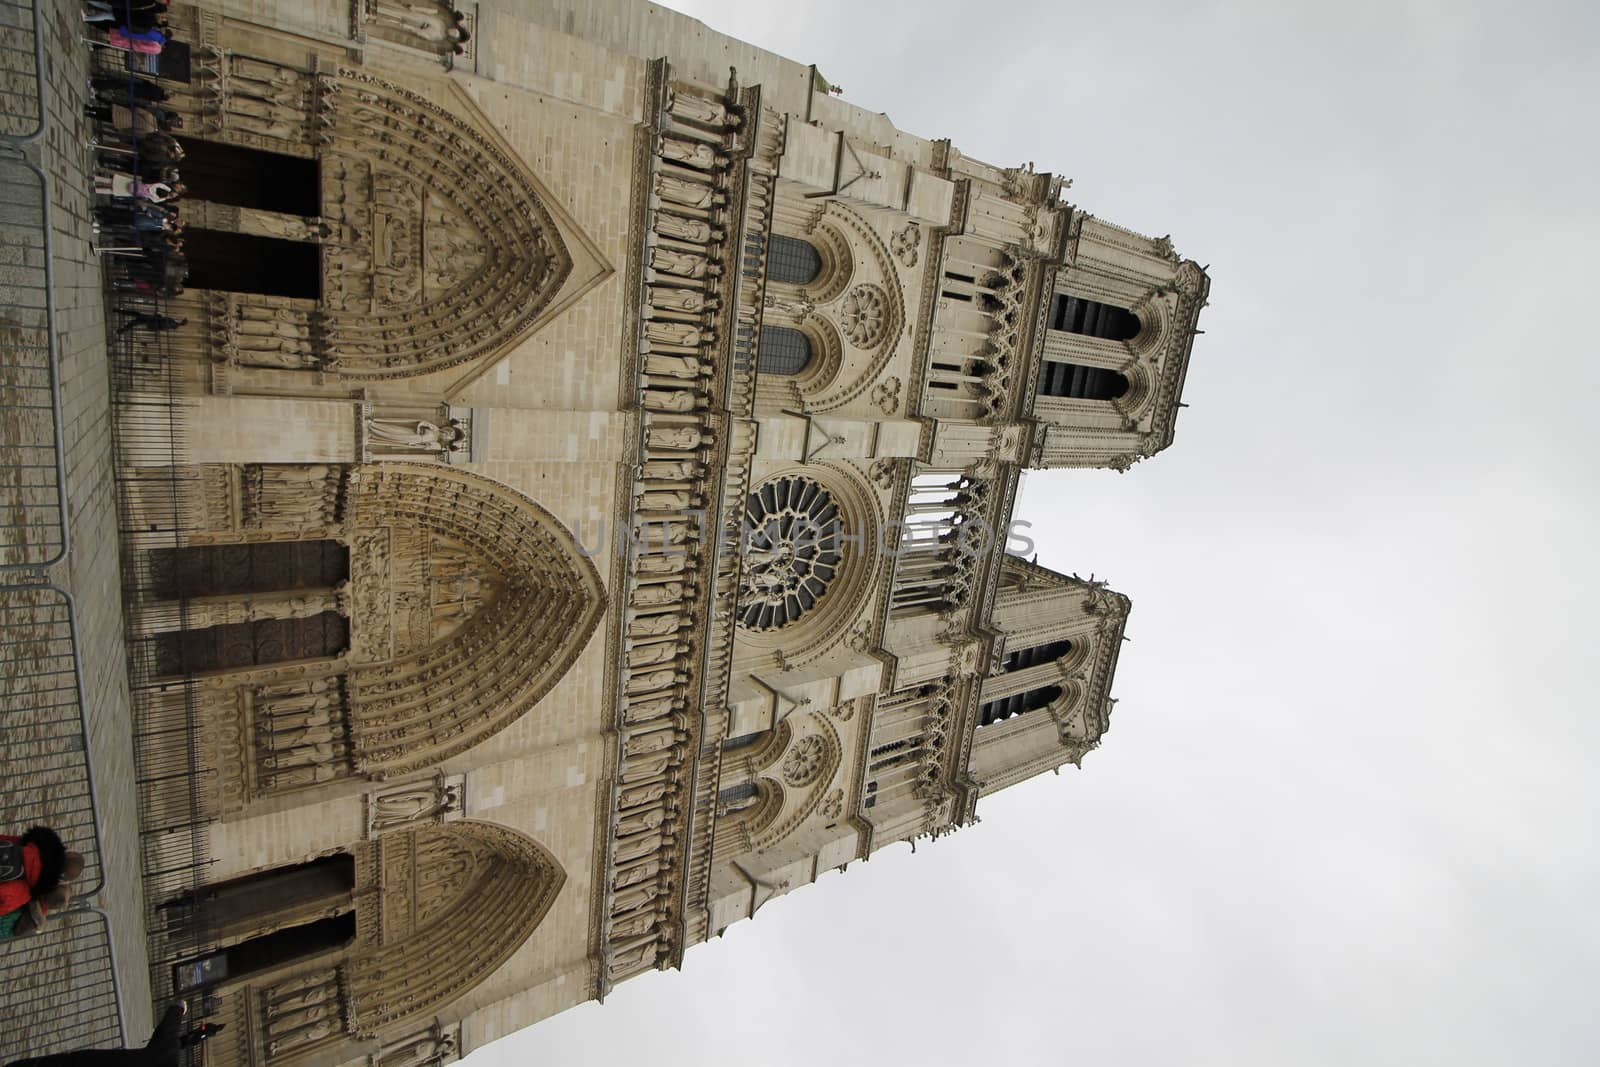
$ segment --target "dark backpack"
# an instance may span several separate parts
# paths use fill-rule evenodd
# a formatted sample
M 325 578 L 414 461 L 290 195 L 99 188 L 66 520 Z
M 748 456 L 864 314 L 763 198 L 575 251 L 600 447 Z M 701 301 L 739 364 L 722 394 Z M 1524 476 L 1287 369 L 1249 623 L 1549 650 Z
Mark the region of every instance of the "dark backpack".
M 0 842 L 0 881 L 9 881 L 23 879 L 25 875 L 25 870 L 23 852 L 23 846 L 17 841 Z

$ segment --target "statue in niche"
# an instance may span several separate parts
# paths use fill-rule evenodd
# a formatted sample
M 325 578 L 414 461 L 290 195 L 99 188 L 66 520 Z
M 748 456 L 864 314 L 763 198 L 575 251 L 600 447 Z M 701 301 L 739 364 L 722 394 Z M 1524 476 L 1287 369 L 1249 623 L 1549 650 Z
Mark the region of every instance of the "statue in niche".
M 430 453 L 459 452 L 465 448 L 466 431 L 459 421 L 451 418 L 443 426 L 424 420 L 417 421 L 368 417 L 367 422 L 368 441 L 387 450 Z
M 728 165 L 728 158 L 717 153 L 712 146 L 704 142 L 674 137 L 662 137 L 659 153 L 662 158 L 694 168 L 707 171 Z
M 713 443 L 712 437 L 698 426 L 650 426 L 647 431 L 647 447 L 672 451 L 693 451 Z
M 686 568 L 689 556 L 680 554 L 674 555 L 651 555 L 635 557 L 633 569 L 635 573 L 644 576 L 663 576 L 679 574 Z
M 247 117 L 268 122 L 278 122 L 299 123 L 307 121 L 308 115 L 301 102 L 285 103 L 233 93 L 227 100 L 226 109 L 230 119 L 236 117 Z M 332 124 L 330 120 L 324 124 Z
M 681 709 L 681 699 L 670 696 L 663 696 L 632 702 L 625 713 L 625 721 L 632 725 L 639 725 L 664 718 Z
M 300 682 L 263 686 L 255 690 L 257 700 L 265 705 L 270 714 L 306 712 L 327 706 L 331 697 L 337 694 L 335 679 L 319 678 Z
M 304 1025 L 325 1019 L 340 1008 L 337 1002 L 322 998 L 291 1012 L 287 1012 L 272 1018 L 268 1025 L 268 1034 L 280 1034 L 298 1029 Z
M 682 490 L 647 490 L 638 497 L 638 506 L 641 510 L 654 511 L 681 511 L 695 506 L 701 501 L 698 495 Z
M 657 614 L 659 615 L 637 616 L 629 623 L 629 634 L 635 636 L 661 636 L 673 633 L 684 627 L 684 621 L 675 614 Z
M 714 264 L 709 264 L 706 259 L 693 253 L 659 246 L 650 249 L 650 266 L 658 271 L 686 278 L 700 278 L 709 275 L 715 276 L 721 273 L 720 267 Z
M 657 829 L 666 817 L 664 808 L 657 807 L 638 814 L 625 817 L 618 821 L 617 835 L 624 836 Z
M 284 751 L 307 748 L 318 749 L 336 742 L 342 742 L 348 737 L 343 725 L 321 724 L 292 728 L 288 731 L 271 734 L 270 745 L 274 750 Z
M 676 678 L 675 671 L 668 669 L 660 669 L 636 675 L 630 678 L 626 686 L 626 691 L 632 696 L 664 689 L 672 685 Z
M 411 44 L 424 50 L 442 53 L 462 54 L 470 34 L 463 25 L 465 15 L 447 5 L 429 0 L 368 0 L 367 15 L 371 27 L 390 30 L 400 38 L 399 43 Z
M 291 89 L 303 92 L 307 85 L 305 77 L 301 72 L 264 61 L 236 54 L 230 54 L 229 74 L 232 78 L 244 80 L 279 89 Z
M 699 97 L 672 90 L 668 99 L 668 111 L 675 116 L 711 126 L 736 126 L 740 123 L 737 117 L 729 115 L 725 107 L 721 104 Z
M 644 359 L 645 374 L 689 380 L 709 376 L 711 370 L 697 358 L 689 356 L 661 355 L 649 352 Z
M 626 742 L 624 750 L 627 756 L 644 755 L 669 749 L 675 744 L 674 730 L 664 729 L 631 738 Z
M 643 463 L 640 468 L 640 476 L 642 480 L 664 482 L 691 481 L 702 473 L 703 469 L 699 464 L 685 460 L 650 460 Z
M 714 310 L 720 306 L 720 302 L 716 295 L 690 285 L 655 284 L 649 288 L 649 301 L 653 309 L 698 312 Z M 662 279 L 669 282 L 673 279 Z
M 674 413 L 687 413 L 695 410 L 699 398 L 697 394 L 688 390 L 647 388 L 643 393 L 641 403 L 647 410 Z
M 267 1048 L 270 1055 L 280 1055 L 291 1049 L 316 1042 L 328 1037 L 335 1033 L 336 1019 L 323 1019 L 314 1025 L 302 1030 L 296 1031 L 280 1039 L 268 1040 Z
M 661 644 L 639 646 L 627 651 L 627 666 L 631 669 L 652 666 L 670 662 L 678 655 L 680 650 L 676 643 L 659 643 Z
M 615 919 L 610 924 L 609 933 L 612 940 L 617 940 L 645 935 L 654 927 L 656 920 L 654 915 L 648 912 L 635 912 L 621 918 Z
M 632 758 L 625 761 L 621 782 L 628 783 L 646 781 L 656 777 L 666 771 L 671 764 L 673 752 L 664 751 L 641 758 Z
M 653 783 L 648 785 L 637 786 L 624 790 L 619 796 L 619 806 L 624 809 L 630 809 L 659 800 L 665 795 L 667 788 L 666 783 Z
M 619 840 L 614 853 L 614 862 L 620 864 L 642 858 L 659 850 L 662 843 L 662 837 L 659 833 L 651 832 Z
M 443 1031 L 435 1026 L 424 1032 L 380 1053 L 376 1061 L 376 1067 L 421 1067 L 441 1064 L 456 1057 L 457 1047 L 454 1035 Z
M 689 324 L 667 320 L 652 320 L 645 323 L 644 332 L 647 339 L 660 343 L 692 348 L 699 347 L 703 341 L 703 335 L 701 330 Z
M 674 603 L 683 600 L 684 585 L 680 582 L 674 581 L 641 586 L 633 592 L 632 600 L 635 606 L 656 606 Z
M 620 915 L 644 907 L 652 902 L 662 891 L 657 883 L 646 883 L 641 885 L 634 886 L 616 894 L 613 903 L 613 915 Z
M 613 884 L 614 889 L 622 889 L 643 882 L 659 873 L 660 865 L 658 861 L 650 860 L 622 870 L 616 875 Z
M 336 999 L 338 995 L 337 987 L 324 979 L 318 978 L 304 987 L 292 992 L 284 992 L 281 987 L 274 989 L 268 994 L 266 1012 L 269 1019 L 275 1019 L 330 1000 Z
M 701 209 L 709 209 L 723 202 L 725 198 L 708 184 L 692 181 L 668 174 L 659 174 L 656 179 L 656 192 L 661 199 L 668 202 Z
M 369 830 L 374 834 L 427 820 L 434 820 L 460 809 L 460 789 L 455 786 L 444 786 L 437 779 L 407 788 L 379 795 L 371 799 Z
M 607 972 L 613 977 L 623 975 L 655 962 L 657 954 L 657 943 L 653 940 L 645 944 L 617 954 L 611 959 Z
M 706 221 L 660 211 L 656 214 L 654 227 L 656 232 L 664 236 L 698 244 L 708 244 L 715 240 L 721 240 L 725 233 L 720 229 L 714 228 Z

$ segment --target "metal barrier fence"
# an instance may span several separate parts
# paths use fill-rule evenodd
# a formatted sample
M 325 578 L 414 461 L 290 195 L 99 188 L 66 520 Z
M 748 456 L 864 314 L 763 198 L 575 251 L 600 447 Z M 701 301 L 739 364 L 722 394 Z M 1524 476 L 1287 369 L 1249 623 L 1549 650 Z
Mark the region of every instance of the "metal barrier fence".
M 62 560 L 68 549 L 63 446 L 55 354 L 49 199 L 44 174 L 29 161 L 0 153 L 0 339 L 0 570 L 41 568 Z
M 69 848 L 84 854 L 85 871 L 74 884 L 75 895 L 86 897 L 104 888 L 95 791 L 92 777 L 72 600 L 66 592 L 52 585 L 0 586 L 0 827 L 0 833 L 14 833 L 36 823 L 49 826 L 58 833 Z
M 47 825 L 85 859 L 84 873 L 72 884 L 76 897 L 85 899 L 104 888 L 105 881 L 72 599 L 65 591 L 51 585 L 0 586 L 0 829 L 14 834 L 32 825 Z M 120 1047 L 123 1034 L 109 922 L 97 909 L 78 907 L 51 915 L 43 930 L 29 938 L 0 942 L 0 998 L 4 1004 L 4 1024 L 0 1026 L 0 1061 L 89 1046 Z
M 192 532 L 202 526 L 196 485 L 178 461 L 184 442 L 184 389 L 169 333 L 138 330 L 115 334 L 108 343 L 113 389 L 113 420 L 119 456 L 141 456 L 142 464 L 118 463 L 114 473 L 118 504 L 130 690 L 134 716 L 133 752 L 139 806 L 140 844 L 151 989 L 159 1010 L 173 995 L 173 963 L 193 957 L 210 941 L 202 888 L 209 882 L 211 817 L 202 798 L 211 773 L 203 764 L 198 741 L 201 731 L 195 682 L 173 677 L 156 663 L 159 636 L 144 625 L 146 604 L 170 596 L 169 583 L 152 570 L 151 550 L 185 547 Z M 110 307 L 157 315 L 168 310 L 161 295 L 114 288 L 118 264 L 111 263 Z M 178 899 L 195 901 L 178 912 L 162 907 Z M 176 608 L 182 628 L 190 628 L 187 611 L 180 601 Z M 205 1006 L 195 1003 L 190 1022 L 204 1019 Z
M 28 141 L 38 136 L 43 128 L 43 81 L 44 61 L 39 9 L 35 0 L 0 0 L 0 138 L 16 142 Z
M 83 1048 L 121 1048 L 125 1036 L 115 975 L 115 961 L 108 917 L 98 909 L 81 909 L 53 916 L 42 931 L 24 940 L 0 943 L 0 988 L 3 992 L 4 1019 L 0 1029 L 0 1063 Z

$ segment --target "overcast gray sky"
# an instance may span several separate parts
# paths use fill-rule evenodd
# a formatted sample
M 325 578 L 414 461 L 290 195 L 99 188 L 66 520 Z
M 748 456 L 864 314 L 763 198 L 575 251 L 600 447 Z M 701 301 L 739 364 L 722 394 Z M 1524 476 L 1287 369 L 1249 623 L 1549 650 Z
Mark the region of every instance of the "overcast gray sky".
M 472 1056 L 473 1067 L 534 1063 L 837 1064 L 1592 1064 L 1600 1061 L 1600 862 L 1595 845 L 1600 724 L 1594 696 L 1597 506 L 1593 477 L 1600 352 L 1593 329 L 1600 13 L 1595 4 L 791 2 L 675 2 L 720 30 L 818 66 L 852 101 L 999 165 L 1027 161 L 1074 178 L 1073 201 L 1094 214 L 1174 241 L 1214 276 L 1174 448 L 1128 472 L 1033 473 L 1020 504 L 1047 566 L 1105 577 L 1134 600 L 1111 733 L 1082 770 L 1031 782 L 980 804 L 981 824 L 911 853 L 899 847 L 780 900 L 687 957 L 684 973 L 654 974 Z

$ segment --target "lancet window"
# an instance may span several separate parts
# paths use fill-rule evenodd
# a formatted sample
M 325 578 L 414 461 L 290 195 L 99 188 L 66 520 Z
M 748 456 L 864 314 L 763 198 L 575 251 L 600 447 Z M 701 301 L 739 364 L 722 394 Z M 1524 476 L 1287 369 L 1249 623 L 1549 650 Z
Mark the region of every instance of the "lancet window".
M 1056 660 L 1067 654 L 1072 649 L 1072 641 L 1062 639 L 1043 644 L 1009 651 L 1003 660 L 1000 673 L 1009 673 Z
M 1129 384 L 1127 378 L 1118 371 L 1069 362 L 1048 360 L 1043 362 L 1039 382 L 1039 393 L 1046 396 L 1106 401 L 1114 400 L 1126 393 Z
M 823 262 L 818 250 L 806 240 L 774 233 L 768 240 L 767 273 L 768 281 L 797 285 L 805 285 L 814 281 L 822 271 Z
M 1051 329 L 1114 341 L 1125 341 L 1137 336 L 1141 327 L 1139 319 L 1129 309 L 1063 293 L 1056 293 L 1053 299 L 1049 324 Z
M 1063 694 L 1060 686 L 1048 685 L 988 701 L 981 705 L 979 711 L 979 727 L 986 726 L 1048 706 Z
M 796 375 L 802 373 L 810 363 L 813 354 L 810 340 L 803 331 L 791 327 L 765 326 L 761 329 L 757 373 L 767 374 Z

